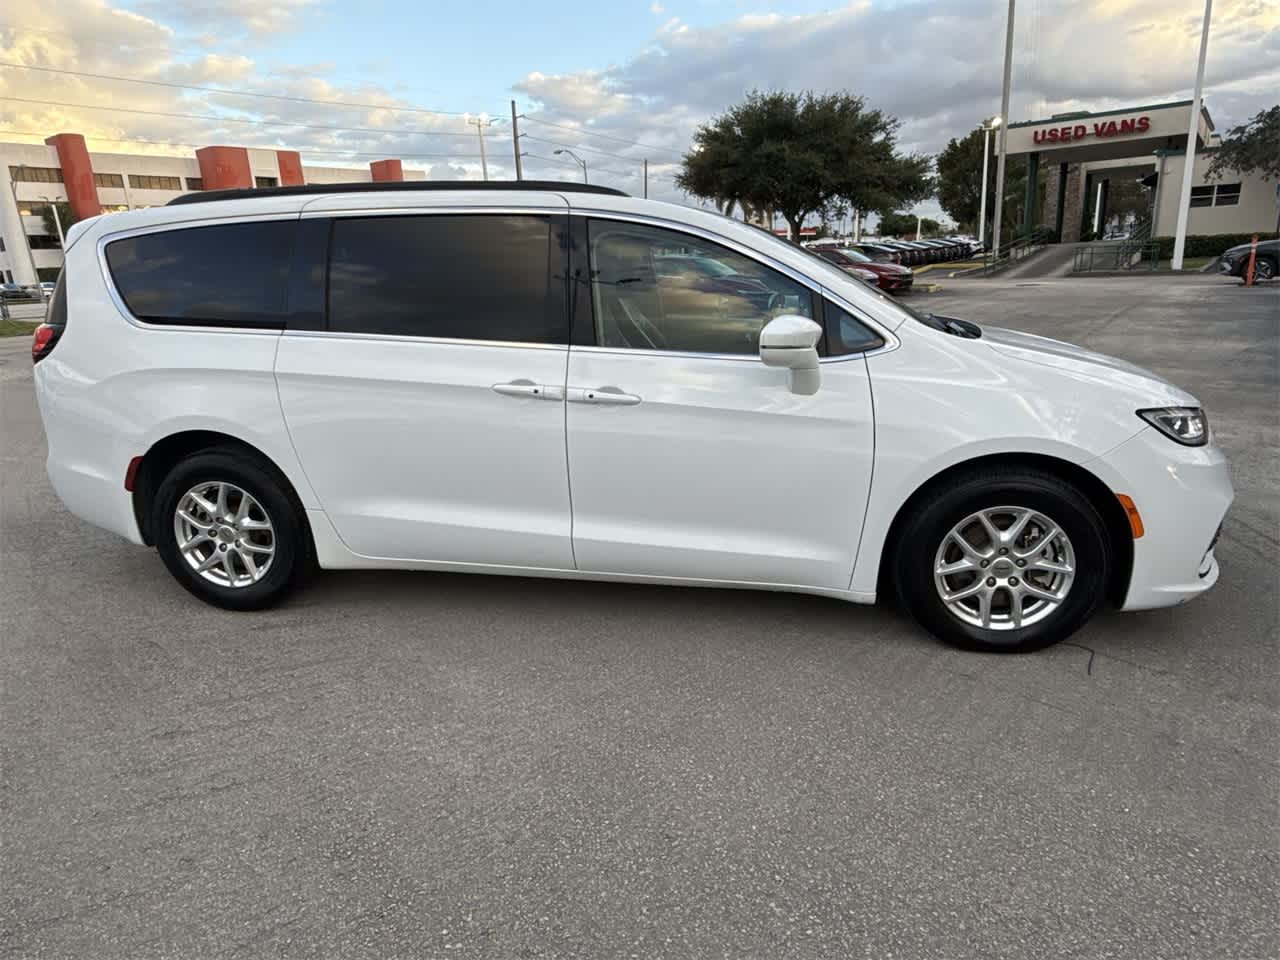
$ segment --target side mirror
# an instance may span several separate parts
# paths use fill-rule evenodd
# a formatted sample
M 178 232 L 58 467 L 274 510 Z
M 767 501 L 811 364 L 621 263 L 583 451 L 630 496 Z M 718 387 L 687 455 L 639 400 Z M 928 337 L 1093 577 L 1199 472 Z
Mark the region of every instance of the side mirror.
M 816 346 L 822 334 L 821 327 L 811 319 L 797 315 L 781 315 L 768 322 L 761 331 L 759 345 L 761 361 L 768 366 L 788 368 L 791 372 L 790 391 L 800 395 L 811 395 L 817 392 L 820 385 L 820 370 L 818 353 Z

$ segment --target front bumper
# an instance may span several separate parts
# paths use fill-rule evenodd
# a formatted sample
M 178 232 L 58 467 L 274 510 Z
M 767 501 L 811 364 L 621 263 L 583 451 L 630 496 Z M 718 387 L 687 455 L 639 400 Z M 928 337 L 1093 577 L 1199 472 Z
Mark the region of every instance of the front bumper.
M 1129 587 L 1121 608 L 1127 611 L 1182 604 L 1207 590 L 1217 581 L 1219 569 L 1214 550 L 1225 514 L 1234 497 L 1227 461 L 1213 443 L 1203 447 L 1183 447 L 1149 427 L 1089 465 L 1110 484 L 1114 492 L 1126 494 L 1132 498 L 1143 520 L 1144 536 L 1133 541 L 1134 557 Z

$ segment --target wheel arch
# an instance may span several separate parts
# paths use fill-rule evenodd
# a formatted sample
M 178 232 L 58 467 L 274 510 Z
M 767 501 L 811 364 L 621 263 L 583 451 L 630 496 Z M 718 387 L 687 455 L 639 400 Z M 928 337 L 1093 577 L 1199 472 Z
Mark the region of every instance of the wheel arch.
M 269 456 L 256 446 L 240 438 L 214 430 L 202 429 L 188 429 L 169 434 L 151 445 L 142 457 L 135 475 L 132 502 L 134 514 L 142 540 L 147 546 L 154 546 L 154 536 L 151 527 L 151 507 L 161 483 L 176 464 L 199 451 L 217 448 L 234 450 L 249 458 L 257 461 L 275 475 L 295 509 L 308 539 L 312 538 L 306 510 L 295 486 L 285 472 Z
M 893 596 L 892 570 L 893 558 L 904 522 L 919 504 L 966 472 L 994 467 L 1039 469 L 1053 474 L 1077 487 L 1099 511 L 1111 540 L 1114 561 L 1110 581 L 1107 586 L 1107 599 L 1118 606 L 1123 602 L 1131 577 L 1134 556 L 1133 541 L 1128 518 L 1121 503 L 1103 480 L 1083 466 L 1052 455 L 1032 453 L 996 453 L 972 458 L 950 465 L 923 482 L 900 504 L 888 529 L 880 554 L 877 582 L 877 596 Z

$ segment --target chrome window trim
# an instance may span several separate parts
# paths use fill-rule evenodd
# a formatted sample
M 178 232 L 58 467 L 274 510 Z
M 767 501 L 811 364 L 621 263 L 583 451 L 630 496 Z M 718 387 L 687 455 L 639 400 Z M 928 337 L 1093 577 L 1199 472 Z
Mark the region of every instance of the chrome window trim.
M 425 343 L 448 346 L 471 346 L 549 350 L 565 352 L 569 349 L 568 343 L 547 343 L 422 336 L 414 335 L 366 333 L 334 331 L 298 330 L 286 330 L 281 332 L 281 336 L 303 338 L 378 341 L 418 344 Z
M 896 349 L 901 344 L 896 334 L 868 316 L 846 299 L 835 294 L 820 283 L 793 268 L 721 234 L 675 220 L 624 213 L 576 208 L 571 213 L 586 219 L 606 219 L 686 233 L 720 245 L 786 276 L 820 297 L 834 302 L 870 328 L 884 340 L 884 345 L 873 350 L 820 358 L 820 363 L 838 362 L 850 359 L 870 357 Z M 666 356 L 760 361 L 758 354 L 732 354 L 628 349 L 624 348 L 574 345 L 570 349 L 637 355 Z
M 190 323 L 168 323 L 144 321 L 132 313 L 117 288 L 106 258 L 105 248 L 112 242 L 148 234 L 248 222 L 258 222 L 299 219 L 297 212 L 253 214 L 174 221 L 105 233 L 97 239 L 95 251 L 101 276 L 109 298 L 120 313 L 131 326 L 144 331 L 174 332 L 181 331 L 279 336 L 285 331 L 272 327 L 210 325 Z

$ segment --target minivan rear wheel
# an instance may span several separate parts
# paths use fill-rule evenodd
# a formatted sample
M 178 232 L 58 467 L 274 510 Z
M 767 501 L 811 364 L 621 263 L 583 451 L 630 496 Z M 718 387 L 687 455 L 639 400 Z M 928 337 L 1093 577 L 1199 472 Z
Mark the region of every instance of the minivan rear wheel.
M 1090 500 L 1073 485 L 1050 473 L 1028 468 L 995 468 L 972 473 L 920 504 L 904 521 L 896 547 L 895 578 L 902 603 L 923 626 L 942 640 L 963 648 L 997 652 L 1025 652 L 1046 647 L 1069 637 L 1093 614 L 1106 592 L 1111 566 L 1111 548 L 1105 523 Z
M 271 470 L 236 451 L 215 449 L 198 452 L 177 463 L 161 483 L 153 502 L 151 524 L 158 552 L 172 575 L 191 593 L 212 605 L 235 610 L 260 609 L 279 602 L 312 566 L 310 545 L 304 521 L 281 480 Z

